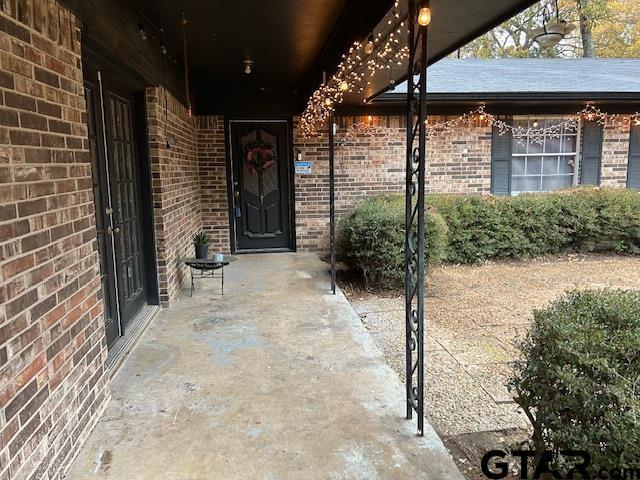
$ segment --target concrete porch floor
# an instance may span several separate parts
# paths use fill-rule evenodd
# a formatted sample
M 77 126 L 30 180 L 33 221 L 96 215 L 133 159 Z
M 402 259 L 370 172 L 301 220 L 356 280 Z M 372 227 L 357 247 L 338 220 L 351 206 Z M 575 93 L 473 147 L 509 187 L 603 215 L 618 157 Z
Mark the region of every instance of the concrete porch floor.
M 415 436 L 415 421 L 404 420 L 404 388 L 375 346 L 356 313 L 341 292 L 330 296 L 327 267 L 316 256 L 307 254 L 242 255 L 225 270 L 225 296 L 219 296 L 219 280 L 199 280 L 193 299 L 185 292 L 176 304 L 158 315 L 112 381 L 112 401 L 65 478 L 73 480 L 102 479 L 178 479 L 182 480 L 239 479 L 463 479 L 434 430 L 426 423 L 424 438 Z

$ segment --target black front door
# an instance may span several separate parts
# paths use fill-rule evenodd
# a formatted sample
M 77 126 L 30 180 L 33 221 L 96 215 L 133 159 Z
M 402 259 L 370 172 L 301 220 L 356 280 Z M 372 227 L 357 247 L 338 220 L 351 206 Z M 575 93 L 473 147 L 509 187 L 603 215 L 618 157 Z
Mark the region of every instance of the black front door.
M 126 328 L 147 300 L 143 252 L 143 232 L 141 218 L 141 200 L 140 167 L 134 125 L 134 108 L 133 93 L 113 76 L 88 63 L 84 68 L 88 132 L 93 173 L 93 187 L 104 302 L 107 342 L 110 347 L 126 332 Z
M 289 124 L 285 121 L 258 122 L 230 121 L 231 156 L 233 167 L 233 187 L 236 249 L 244 250 L 292 249 L 292 236 L 290 202 L 290 167 Z

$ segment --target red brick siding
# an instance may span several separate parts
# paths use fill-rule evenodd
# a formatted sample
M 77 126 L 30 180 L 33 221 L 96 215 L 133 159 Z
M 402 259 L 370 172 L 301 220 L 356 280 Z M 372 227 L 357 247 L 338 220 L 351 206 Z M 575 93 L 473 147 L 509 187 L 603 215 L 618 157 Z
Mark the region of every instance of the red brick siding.
M 338 129 L 336 136 L 335 162 L 336 188 L 336 213 L 338 219 L 364 198 L 387 193 L 403 193 L 405 184 L 406 125 L 404 117 L 374 117 L 371 124 L 385 126 L 385 132 L 373 135 L 359 134 L 354 141 L 342 142 L 348 127 L 356 123 L 368 121 L 363 117 L 343 117 L 337 119 Z M 491 144 L 491 130 L 485 125 L 470 125 L 439 135 L 428 143 L 428 168 L 427 191 L 434 193 L 462 193 L 484 194 L 490 192 Z M 295 175 L 297 249 L 304 251 L 326 251 L 329 246 L 328 204 L 329 200 L 328 167 L 328 148 L 327 131 L 322 131 L 318 137 L 307 139 L 300 136 L 297 117 L 294 121 L 294 151 L 302 153 L 303 160 L 313 162 L 313 175 Z
M 41 0 L 0 1 L 0 223 L 0 479 L 44 478 L 59 479 L 98 418 L 109 396 L 104 365 L 107 353 L 102 308 L 83 81 L 81 66 L 79 23 L 71 13 L 53 1 Z
M 627 169 L 629 153 L 630 127 L 630 118 L 625 116 L 622 127 L 605 127 L 603 134 L 602 167 L 601 168 L 601 185 L 615 187 L 626 187 L 627 181 Z
M 359 134 L 355 140 L 343 141 L 347 128 L 355 123 L 368 121 L 365 117 L 339 117 L 335 151 L 336 185 L 336 211 L 339 218 L 361 200 L 369 196 L 387 193 L 403 193 L 405 178 L 405 121 L 403 117 L 373 117 L 372 124 L 385 126 L 385 132 L 372 135 Z M 441 131 L 433 138 L 428 139 L 427 191 L 431 193 L 474 194 L 489 194 L 491 186 L 491 127 L 481 122 L 460 126 L 450 131 Z M 293 126 L 294 155 L 300 152 L 304 160 L 313 162 L 313 174 L 294 176 L 297 249 L 301 251 L 326 251 L 328 247 L 328 208 L 329 196 L 328 173 L 328 143 L 326 129 L 317 137 L 307 139 L 300 135 L 297 116 Z M 216 246 L 224 250 L 228 247 L 228 218 L 226 184 L 224 176 L 224 130 L 222 116 L 199 120 L 198 144 L 202 182 L 203 224 L 205 229 L 210 230 Z M 602 170 L 602 185 L 625 186 L 628 155 L 629 130 L 627 126 L 622 128 L 606 128 L 604 136 Z M 431 117 L 434 122 L 446 119 L 441 117 Z
M 210 250 L 220 252 L 230 252 L 230 246 L 226 165 L 225 133 L 224 118 L 220 116 L 197 117 L 197 150 L 200 174 L 202 223 L 211 240 Z
M 196 121 L 188 116 L 186 108 L 170 94 L 165 95 L 162 88 L 149 88 L 146 96 L 153 193 L 154 215 L 160 296 L 162 306 L 168 306 L 179 292 L 187 278 L 189 271 L 180 261 L 181 257 L 194 255 L 192 237 L 202 226 L 200 185 L 197 148 Z M 167 149 L 167 141 L 173 144 Z

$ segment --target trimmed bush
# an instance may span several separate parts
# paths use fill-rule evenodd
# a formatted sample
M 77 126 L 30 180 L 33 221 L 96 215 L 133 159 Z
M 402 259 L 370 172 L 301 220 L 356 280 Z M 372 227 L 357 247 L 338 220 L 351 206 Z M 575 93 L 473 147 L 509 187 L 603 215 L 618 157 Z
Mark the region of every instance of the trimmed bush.
M 551 193 L 522 195 L 515 197 L 431 195 L 427 196 L 426 255 L 431 265 L 443 260 L 452 263 L 479 263 L 491 259 L 532 257 L 570 251 L 607 251 L 640 253 L 640 192 L 634 190 L 581 187 Z M 357 206 L 341 223 L 341 255 L 348 263 L 362 273 L 369 284 L 384 287 L 399 286 L 403 283 L 404 247 L 404 196 L 393 195 L 370 199 Z
M 560 451 L 572 449 L 585 451 L 592 456 L 593 476 L 600 469 L 639 468 L 640 461 L 640 292 L 617 290 L 573 291 L 544 310 L 535 311 L 533 325 L 521 346 L 523 358 L 516 366 L 516 372 L 510 386 L 518 404 L 524 409 L 533 426 L 533 444 L 539 455 L 542 450 Z
M 569 251 L 608 251 L 640 253 L 640 193 L 632 190 L 581 187 L 545 194 L 533 194 L 510 197 L 432 196 L 428 200 L 445 219 L 449 230 L 449 242 L 446 260 L 455 263 L 477 263 L 493 258 L 515 258 L 532 257 Z
M 355 269 L 360 272 L 368 285 L 379 287 L 398 287 L 403 285 L 404 279 L 405 245 L 405 220 L 404 197 L 396 196 L 383 196 L 369 199 L 362 203 L 341 221 L 340 228 L 339 246 L 342 259 Z M 445 222 L 439 214 L 429 210 L 426 215 L 425 230 L 425 259 L 428 264 L 435 264 L 443 260 L 447 243 Z

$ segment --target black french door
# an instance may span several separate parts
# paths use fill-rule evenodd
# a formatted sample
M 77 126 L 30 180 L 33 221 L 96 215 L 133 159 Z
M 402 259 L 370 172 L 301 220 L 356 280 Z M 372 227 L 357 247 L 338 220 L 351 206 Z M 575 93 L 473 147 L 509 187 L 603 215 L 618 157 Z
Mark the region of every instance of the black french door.
M 231 121 L 229 125 L 233 171 L 233 195 L 236 249 L 246 250 L 292 249 L 292 235 L 290 203 L 290 161 L 289 124 L 285 121 L 265 121 L 261 122 Z
M 95 204 L 97 237 L 100 260 L 107 342 L 110 347 L 125 334 L 127 327 L 146 302 L 147 298 L 145 275 L 145 266 L 141 203 L 140 166 L 135 125 L 133 92 L 128 89 L 113 76 L 87 61 L 84 68 L 88 132 L 92 165 L 94 200 Z

